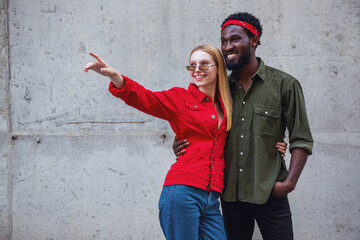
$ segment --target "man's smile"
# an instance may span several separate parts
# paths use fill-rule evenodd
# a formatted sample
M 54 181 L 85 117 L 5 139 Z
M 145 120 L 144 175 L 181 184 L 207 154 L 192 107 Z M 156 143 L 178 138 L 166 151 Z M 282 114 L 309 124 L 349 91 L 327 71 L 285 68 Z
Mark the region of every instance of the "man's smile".
M 233 53 L 228 53 L 230 54 L 226 54 L 226 60 L 228 61 L 232 61 L 236 58 L 237 54 Z

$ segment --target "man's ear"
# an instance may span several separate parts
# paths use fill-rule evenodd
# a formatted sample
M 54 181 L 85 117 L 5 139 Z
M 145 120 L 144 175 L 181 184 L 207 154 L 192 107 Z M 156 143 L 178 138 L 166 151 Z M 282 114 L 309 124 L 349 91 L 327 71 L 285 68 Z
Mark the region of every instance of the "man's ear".
M 258 36 L 254 35 L 254 36 L 250 38 L 250 43 L 251 47 L 252 47 L 256 48 L 259 42 L 259 40 Z

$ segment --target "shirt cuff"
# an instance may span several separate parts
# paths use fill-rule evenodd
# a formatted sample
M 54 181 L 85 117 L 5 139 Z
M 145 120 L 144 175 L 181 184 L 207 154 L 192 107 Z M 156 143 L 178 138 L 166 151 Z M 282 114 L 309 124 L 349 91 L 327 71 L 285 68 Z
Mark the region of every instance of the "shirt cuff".
M 307 142 L 294 142 L 296 143 L 291 143 L 289 149 L 290 153 L 293 149 L 298 148 L 300 148 L 306 150 L 310 156 L 312 153 L 313 143 Z
M 132 80 L 127 77 L 123 75 L 120 75 L 123 77 L 124 81 L 124 86 L 120 89 L 119 89 L 114 85 L 112 81 L 110 81 L 109 88 L 110 93 L 114 96 L 120 98 L 125 95 L 129 94 L 129 93 L 131 90 Z

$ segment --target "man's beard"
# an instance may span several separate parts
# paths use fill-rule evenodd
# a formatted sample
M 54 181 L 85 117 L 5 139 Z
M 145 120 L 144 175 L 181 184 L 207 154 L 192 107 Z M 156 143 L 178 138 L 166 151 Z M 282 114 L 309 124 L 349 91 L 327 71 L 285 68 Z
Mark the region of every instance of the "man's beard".
M 245 51 L 239 58 L 235 63 L 228 63 L 226 59 L 225 57 L 226 68 L 229 70 L 241 69 L 242 68 L 248 64 L 250 60 L 250 40 L 248 46 L 248 47 Z

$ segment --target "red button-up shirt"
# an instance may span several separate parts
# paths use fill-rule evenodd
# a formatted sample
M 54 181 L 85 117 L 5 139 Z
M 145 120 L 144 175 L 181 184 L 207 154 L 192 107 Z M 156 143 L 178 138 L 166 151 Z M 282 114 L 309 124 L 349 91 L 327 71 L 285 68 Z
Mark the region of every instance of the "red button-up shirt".
M 162 119 L 167 120 L 170 124 L 178 139 L 186 139 L 190 142 L 190 146 L 186 148 L 186 153 L 178 158 L 178 161 L 172 165 L 166 176 L 164 186 L 179 184 L 192 186 L 209 191 L 212 190 L 222 193 L 223 183 L 224 161 L 224 148 L 227 136 L 226 125 L 226 113 L 219 128 L 218 127 L 218 117 L 212 99 L 198 89 L 194 84 L 190 84 L 187 90 L 183 88 L 176 87 L 166 91 L 153 92 L 145 88 L 127 77 L 123 76 L 125 80 L 125 84 L 120 90 L 110 81 L 109 91 L 115 96 L 120 98 L 127 104 L 143 112 Z M 223 112 L 226 112 L 222 103 Z M 222 104 L 221 98 L 219 99 Z

